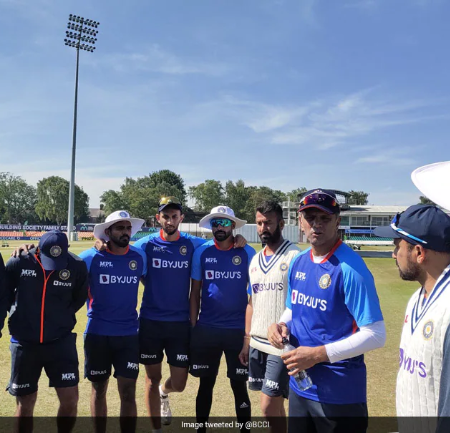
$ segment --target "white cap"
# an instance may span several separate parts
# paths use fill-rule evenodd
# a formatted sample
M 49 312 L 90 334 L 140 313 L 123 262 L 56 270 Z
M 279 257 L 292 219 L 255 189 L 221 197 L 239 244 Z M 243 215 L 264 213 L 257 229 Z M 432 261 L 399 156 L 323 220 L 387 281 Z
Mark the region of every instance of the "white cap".
M 233 210 L 227 206 L 220 206 L 214 207 L 211 211 L 209 215 L 207 215 L 200 220 L 199 226 L 203 228 L 211 229 L 210 220 L 217 218 L 224 218 L 229 219 L 235 222 L 235 228 L 240 228 L 245 225 L 247 221 L 239 219 L 235 215 Z
M 130 238 L 134 236 L 141 228 L 145 221 L 143 219 L 135 218 L 131 218 L 128 212 L 124 210 L 119 210 L 112 213 L 106 218 L 105 222 L 100 224 L 96 224 L 94 228 L 94 237 L 98 239 L 102 239 L 109 242 L 109 236 L 105 235 L 105 230 L 114 224 L 119 221 L 129 221 L 132 226 L 131 234 Z

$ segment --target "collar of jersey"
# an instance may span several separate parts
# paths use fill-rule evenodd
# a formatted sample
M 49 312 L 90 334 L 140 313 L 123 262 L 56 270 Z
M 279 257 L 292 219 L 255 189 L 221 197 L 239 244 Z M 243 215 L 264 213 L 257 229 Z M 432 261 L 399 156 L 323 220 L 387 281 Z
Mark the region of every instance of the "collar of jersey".
M 214 244 L 217 249 L 221 251 L 227 251 L 232 249 L 234 245 L 232 243 L 229 248 L 225 250 L 221 249 L 218 245 L 215 238 L 214 239 Z
M 342 240 L 340 239 L 339 239 L 330 251 L 320 263 L 321 264 L 322 264 L 328 261 L 333 254 L 334 254 L 338 247 L 342 244 Z M 310 252 L 310 258 L 313 263 L 314 263 L 314 259 L 312 251 L 312 247 L 311 249 Z
M 110 254 L 115 255 L 119 255 L 117 254 L 112 251 L 107 247 L 106 249 L 106 253 L 107 252 Z M 129 251 L 129 246 L 128 244 L 125 254 L 122 255 L 124 255 L 128 253 Z
M 282 244 L 278 248 L 272 256 L 268 256 L 271 258 L 267 261 L 262 256 L 263 253 L 265 255 L 266 246 L 262 251 L 262 254 L 259 255 L 259 260 L 258 260 L 260 268 L 263 272 L 265 274 L 270 271 L 273 267 L 283 255 L 289 247 L 291 243 L 289 240 L 284 240 Z
M 178 236 L 177 237 L 174 241 L 168 241 L 164 236 L 164 232 L 161 228 L 160 230 L 160 236 L 163 241 L 172 242 L 174 242 L 180 239 L 180 233 L 181 232 L 177 231 Z
M 411 334 L 413 334 L 418 325 L 418 324 L 434 303 L 440 296 L 446 288 L 450 287 L 450 266 L 448 266 L 442 273 L 438 280 L 433 288 L 432 292 L 424 299 L 425 295 L 425 291 L 423 286 L 416 301 L 413 307 L 411 318 Z

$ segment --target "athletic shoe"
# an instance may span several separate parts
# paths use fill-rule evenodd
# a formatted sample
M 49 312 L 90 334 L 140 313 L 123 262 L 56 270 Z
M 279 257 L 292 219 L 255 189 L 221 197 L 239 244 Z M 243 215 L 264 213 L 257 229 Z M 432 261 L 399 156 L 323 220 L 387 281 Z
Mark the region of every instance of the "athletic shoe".
M 161 423 L 164 425 L 170 425 L 171 423 L 172 415 L 169 402 L 169 397 L 167 396 L 164 397 L 160 395 L 161 407 Z

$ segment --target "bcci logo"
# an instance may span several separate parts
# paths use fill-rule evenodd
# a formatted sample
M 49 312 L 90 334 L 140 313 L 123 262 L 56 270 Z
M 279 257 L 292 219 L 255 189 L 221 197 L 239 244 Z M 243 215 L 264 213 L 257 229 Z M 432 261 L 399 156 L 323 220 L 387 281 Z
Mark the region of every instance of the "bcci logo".
M 242 260 L 240 256 L 234 256 L 232 259 L 232 263 L 235 265 L 240 265 L 242 262 Z
M 222 213 L 226 213 L 226 211 L 225 207 L 219 207 L 217 210 L 217 212 Z
M 67 280 L 70 276 L 70 271 L 66 269 L 59 271 L 59 278 L 62 280 Z
M 137 269 L 137 262 L 135 260 L 131 260 L 129 263 L 129 268 L 134 271 L 135 270 Z
M 280 268 L 281 271 L 284 272 L 288 269 L 288 265 L 285 263 L 281 263 Z
M 187 253 L 187 247 L 183 245 L 183 246 L 180 247 L 179 251 L 181 255 L 186 255 Z
M 61 255 L 62 251 L 61 247 L 57 245 L 50 247 L 50 255 L 55 258 Z
M 425 324 L 423 330 L 423 337 L 427 340 L 431 338 L 433 334 L 434 330 L 434 324 L 431 320 L 426 323 Z
M 331 278 L 329 274 L 324 274 L 319 280 L 319 287 L 322 289 L 327 289 L 331 284 Z
M 123 211 L 119 213 L 119 216 L 124 218 L 128 218 L 129 216 L 130 215 L 126 212 Z

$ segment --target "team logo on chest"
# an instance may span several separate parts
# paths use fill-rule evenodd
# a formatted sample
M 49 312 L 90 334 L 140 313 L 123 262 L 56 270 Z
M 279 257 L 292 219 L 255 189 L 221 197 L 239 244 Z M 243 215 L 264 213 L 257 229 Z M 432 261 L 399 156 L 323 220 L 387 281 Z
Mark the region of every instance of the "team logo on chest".
M 129 268 L 134 271 L 135 270 L 136 270 L 138 266 L 136 261 L 135 260 L 131 260 L 129 263 Z
M 319 280 L 319 287 L 322 289 L 327 289 L 331 284 L 331 278 L 329 274 L 324 274 Z
M 234 256 L 232 259 L 232 263 L 235 265 L 240 265 L 242 262 L 242 260 L 240 256 Z
M 187 247 L 184 245 L 180 247 L 179 251 L 181 255 L 186 255 L 187 253 Z
M 283 273 L 284 272 L 288 269 L 288 265 L 285 263 L 281 263 L 280 265 L 280 269 Z
M 61 247 L 57 245 L 55 245 L 50 248 L 50 255 L 53 257 L 57 257 L 61 255 L 62 251 Z
M 434 330 L 434 324 L 432 320 L 426 322 L 423 328 L 423 337 L 427 340 L 431 338 L 433 334 Z
M 66 269 L 59 271 L 59 278 L 62 280 L 67 280 L 70 276 L 70 271 Z

